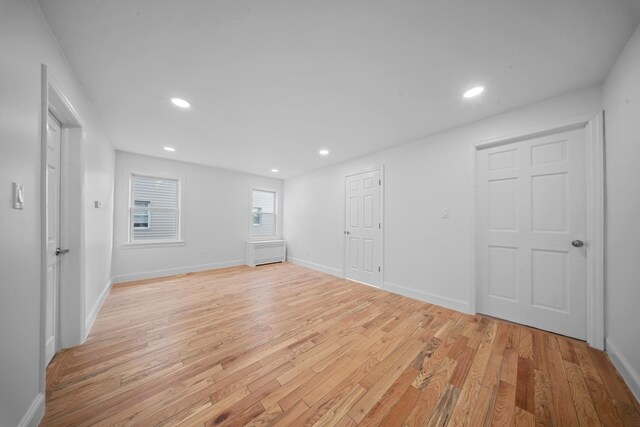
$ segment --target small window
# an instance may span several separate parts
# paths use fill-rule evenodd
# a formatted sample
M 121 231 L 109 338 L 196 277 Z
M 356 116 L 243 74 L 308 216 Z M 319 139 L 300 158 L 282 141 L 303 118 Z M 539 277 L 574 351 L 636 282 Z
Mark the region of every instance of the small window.
M 133 225 L 134 229 L 150 229 L 151 215 L 148 209 L 150 206 L 150 201 L 134 200 L 134 208 L 146 208 L 145 212 L 136 209 L 136 211 L 133 216 Z
M 255 237 L 274 236 L 276 233 L 276 192 L 261 190 L 252 190 L 252 236 Z
M 262 222 L 262 208 L 260 207 L 253 207 L 252 214 L 252 220 L 253 226 L 261 226 Z
M 137 175 L 132 175 L 131 180 L 130 221 L 131 225 L 130 242 L 143 242 L 175 241 L 179 240 L 179 185 L 178 180 Z

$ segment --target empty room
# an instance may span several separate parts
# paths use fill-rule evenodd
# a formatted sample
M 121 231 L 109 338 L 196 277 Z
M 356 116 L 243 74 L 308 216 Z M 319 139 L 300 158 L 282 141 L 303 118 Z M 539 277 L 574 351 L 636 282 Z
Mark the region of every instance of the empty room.
M 0 427 L 71 426 L 640 426 L 640 0 L 0 0 Z

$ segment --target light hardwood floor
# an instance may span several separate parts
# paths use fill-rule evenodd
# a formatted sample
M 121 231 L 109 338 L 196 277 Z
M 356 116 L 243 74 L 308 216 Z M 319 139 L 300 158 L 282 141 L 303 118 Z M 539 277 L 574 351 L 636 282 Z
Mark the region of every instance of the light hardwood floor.
M 254 268 L 240 267 L 116 285 L 110 293 L 85 344 L 58 354 L 47 370 L 46 415 L 42 425 L 282 425 L 482 425 L 640 425 L 639 406 L 604 353 L 588 347 L 584 342 L 481 316 L 470 316 L 289 264 L 278 264 Z

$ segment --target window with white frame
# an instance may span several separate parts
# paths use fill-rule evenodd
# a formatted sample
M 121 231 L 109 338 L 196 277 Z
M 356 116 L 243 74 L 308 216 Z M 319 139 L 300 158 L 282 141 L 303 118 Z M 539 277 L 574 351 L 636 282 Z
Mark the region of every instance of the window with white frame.
M 179 200 L 179 180 L 133 174 L 131 178 L 130 221 L 130 243 L 146 243 L 179 241 L 180 237 L 179 219 L 180 215 Z
M 274 236 L 276 233 L 276 192 L 272 191 L 252 189 L 251 234 L 254 237 Z

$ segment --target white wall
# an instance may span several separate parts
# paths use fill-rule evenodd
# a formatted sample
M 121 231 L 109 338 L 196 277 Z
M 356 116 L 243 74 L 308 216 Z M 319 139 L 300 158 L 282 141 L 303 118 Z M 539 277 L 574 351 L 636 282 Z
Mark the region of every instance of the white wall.
M 0 387 L 0 426 L 15 426 L 27 419 L 29 411 L 35 411 L 37 416 L 44 409 L 39 380 L 40 368 L 40 202 L 40 140 L 39 129 L 41 92 L 41 63 L 47 64 L 50 73 L 75 108 L 84 126 L 85 182 L 85 200 L 86 247 L 91 251 L 86 258 L 85 276 L 87 305 L 93 305 L 95 291 L 104 287 L 110 279 L 111 224 L 113 176 L 115 153 L 99 126 L 89 103 L 53 39 L 36 3 L 31 0 L 5 0 L 0 2 L 0 237 Z M 15 180 L 25 186 L 25 207 L 23 211 L 11 209 L 12 184 Z M 103 200 L 103 209 L 95 210 L 89 204 L 92 199 Z
M 594 87 L 504 114 L 348 162 L 317 170 L 285 181 L 284 230 L 292 261 L 341 276 L 343 267 L 344 193 L 344 179 L 346 175 L 382 165 L 385 167 L 384 192 L 385 201 L 384 224 L 384 282 L 387 289 L 463 311 L 469 311 L 473 222 L 472 212 L 474 189 L 470 169 L 472 162 L 470 144 L 548 124 L 567 118 L 594 113 L 602 108 L 601 87 Z M 442 208 L 449 209 L 451 219 L 441 219 Z
M 90 333 L 90 328 L 110 288 L 112 275 L 112 252 L 114 213 L 114 178 L 116 163 L 115 149 L 104 138 L 101 144 L 96 144 L 90 147 L 84 158 L 85 178 L 84 182 L 85 236 L 84 242 L 85 248 L 84 282 L 85 286 L 85 316 L 86 334 Z M 98 136 L 87 132 L 85 137 L 88 141 L 95 136 L 97 141 Z M 95 208 L 94 201 L 101 201 L 102 208 Z
M 282 180 L 263 177 L 204 166 L 117 151 L 116 164 L 114 248 L 113 253 L 114 277 L 117 282 L 243 264 L 245 260 L 245 242 L 249 235 L 250 205 L 250 190 L 251 186 L 278 191 L 279 206 L 277 211 L 282 213 Z M 185 246 L 144 248 L 127 246 L 128 232 L 128 213 L 129 179 L 131 172 L 165 175 L 182 179 L 182 196 L 186 202 L 183 212 Z M 282 229 L 282 218 L 278 215 L 278 234 Z
M 607 350 L 615 363 L 636 395 L 640 400 L 640 311 L 637 306 L 640 301 L 640 193 L 638 189 L 640 176 L 640 26 L 635 32 L 607 79 L 604 88 L 605 127 L 606 131 L 606 230 L 605 269 Z

